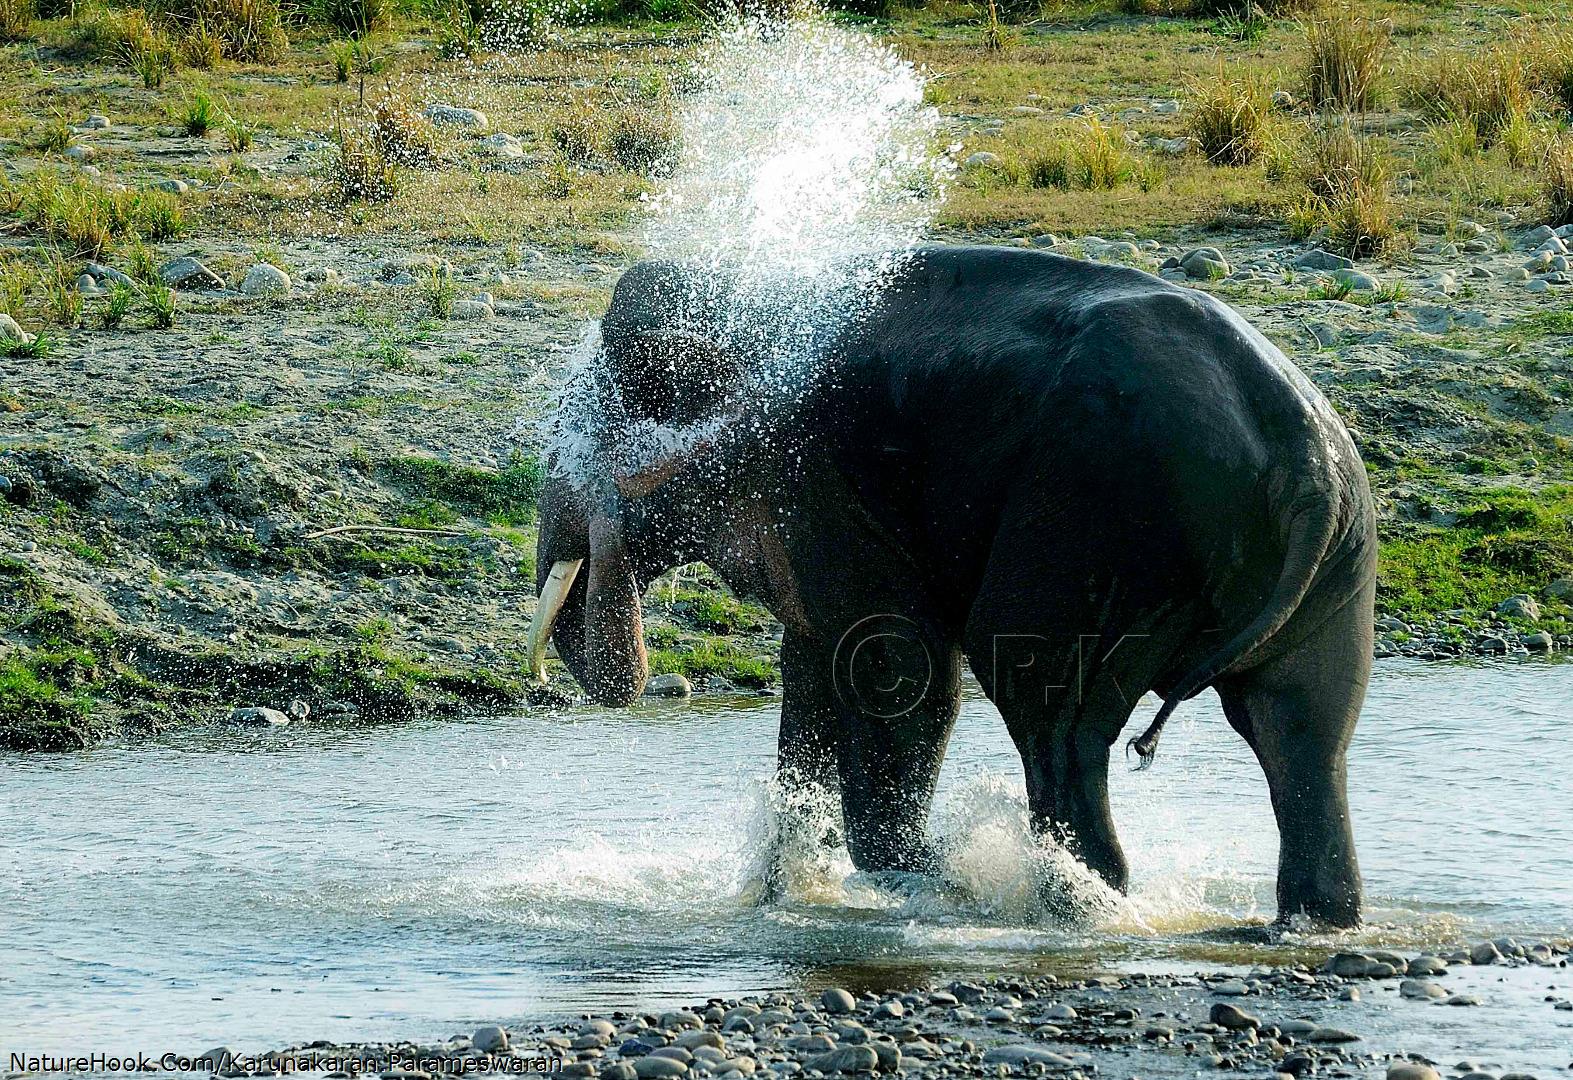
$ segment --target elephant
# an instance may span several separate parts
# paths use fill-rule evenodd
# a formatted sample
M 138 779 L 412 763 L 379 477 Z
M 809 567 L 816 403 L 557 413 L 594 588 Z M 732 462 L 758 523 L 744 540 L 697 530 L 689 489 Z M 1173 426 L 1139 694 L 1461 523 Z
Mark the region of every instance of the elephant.
M 1323 395 L 1276 347 L 1222 301 L 1139 271 L 1022 248 L 929 245 L 898 259 L 866 309 L 839 321 L 815 370 L 793 394 L 772 398 L 750 376 L 753 349 L 770 336 L 721 332 L 727 306 L 717 272 L 653 260 L 631 266 L 617 282 L 584 374 L 600 387 L 600 421 L 577 467 L 552 466 L 540 498 L 539 599 L 526 650 L 538 674 L 548 638 L 591 699 L 616 707 L 639 697 L 648 672 L 641 627 L 641 590 L 670 568 L 703 560 L 738 594 L 758 598 L 781 623 L 782 700 L 776 765 L 783 781 L 839 791 L 846 846 L 859 870 L 934 873 L 937 861 L 925 827 L 967 665 L 1002 716 L 1023 763 L 1030 822 L 1118 891 L 1129 879 L 1107 800 L 1111 749 L 1146 691 L 1163 700 L 1154 721 L 1125 748 L 1149 763 L 1171 710 L 1210 686 L 1264 771 L 1280 837 L 1276 885 L 1279 923 L 1301 916 L 1337 928 L 1359 924 L 1362 890 L 1346 796 L 1346 751 L 1365 696 L 1372 661 L 1376 528 L 1366 471 L 1347 429 Z

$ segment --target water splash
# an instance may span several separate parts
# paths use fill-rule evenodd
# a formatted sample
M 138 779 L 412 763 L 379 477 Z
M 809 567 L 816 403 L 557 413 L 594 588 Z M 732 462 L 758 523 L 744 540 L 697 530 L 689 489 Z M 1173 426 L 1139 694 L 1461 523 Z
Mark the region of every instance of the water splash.
M 890 48 L 811 13 L 788 18 L 736 17 L 722 24 L 696 60 L 693 87 L 679 103 L 680 152 L 661 190 L 651 198 L 643 238 L 647 255 L 685 268 L 684 285 L 666 304 L 666 329 L 692 334 L 735 362 L 711 368 L 705 397 L 747 404 L 698 422 L 669 426 L 631 414 L 606 372 L 601 343 L 592 330 L 581 344 L 545 440 L 558 471 L 585 484 L 605 462 L 609 430 L 616 429 L 617 457 L 629 468 L 716 440 L 718 426 L 745 427 L 756 442 L 770 438 L 769 424 L 818 381 L 828 343 L 849 323 L 865 314 L 920 239 L 955 167 L 938 148 L 940 114 L 923 102 L 924 77 Z
M 849 255 L 903 250 L 920 240 L 954 166 L 935 150 L 940 120 L 937 110 L 923 104 L 924 76 L 891 49 L 860 33 L 832 25 L 810 14 L 794 19 L 739 18 L 724 26 L 698 59 L 699 87 L 680 105 L 681 153 L 669 180 L 653 201 L 644 241 L 651 255 L 703 267 L 735 269 L 746 278 L 786 275 L 812 279 L 845 274 Z

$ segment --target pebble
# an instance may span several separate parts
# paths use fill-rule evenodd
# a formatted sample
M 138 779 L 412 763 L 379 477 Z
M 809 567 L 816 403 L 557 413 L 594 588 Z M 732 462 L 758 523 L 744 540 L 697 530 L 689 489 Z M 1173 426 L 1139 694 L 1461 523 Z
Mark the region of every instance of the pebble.
M 1519 246 L 1525 250 L 1533 250 L 1548 240 L 1556 238 L 1556 232 L 1551 226 L 1541 225 L 1527 231 L 1520 237 Z
M 106 130 L 111 127 L 111 123 L 107 116 L 100 114 L 91 114 L 78 126 L 82 130 Z
M 432 123 L 442 126 L 453 126 L 484 130 L 489 126 L 487 115 L 479 110 L 438 103 L 433 103 L 423 113 Z
M 476 1029 L 471 1038 L 471 1044 L 477 1050 L 483 1053 L 497 1053 L 505 1051 L 509 1048 L 509 1038 L 505 1029 L 497 1025 L 485 1025 Z
M 834 1015 L 841 1015 L 850 1014 L 856 1011 L 856 1000 L 851 993 L 844 989 L 838 988 L 829 988 L 822 992 L 819 1003 L 826 1013 Z
M 1154 102 L 1151 107 L 1151 111 L 1158 115 L 1171 115 L 1178 114 L 1181 110 L 1182 106 L 1180 101 L 1175 99 L 1168 99 Z
M 194 257 L 183 256 L 168 261 L 160 267 L 158 273 L 165 284 L 172 287 L 187 288 L 224 288 L 224 280 Z
M 637 1057 L 632 1063 L 634 1071 L 639 1080 L 661 1080 L 685 1075 L 688 1071 L 687 1064 L 669 1057 L 659 1057 L 652 1055 Z
M 1212 1006 L 1209 1016 L 1210 1022 L 1230 1030 L 1258 1030 L 1262 1025 L 1260 1019 L 1232 1004 L 1220 1002 Z
M 0 312 L 0 340 L 18 343 L 24 345 L 30 344 L 35 338 L 24 330 L 9 313 Z
M 283 270 L 269 263 L 263 262 L 252 266 L 245 275 L 240 286 L 240 292 L 250 296 L 286 295 L 291 291 L 292 285 L 291 279 Z
M 1203 247 L 1189 251 L 1179 259 L 1179 267 L 1185 271 L 1188 277 L 1197 279 L 1214 280 L 1228 276 L 1231 271 L 1229 264 L 1217 247 Z
M 472 321 L 483 321 L 495 318 L 495 309 L 484 301 L 475 299 L 456 300 L 452 306 L 451 315 L 453 319 Z
M 1000 1064 L 1018 1067 L 1029 1064 L 1037 1064 L 1060 1068 L 1074 1066 L 1074 1061 L 1059 1054 L 1035 1046 L 1020 1044 L 1013 1044 L 993 1048 L 985 1052 L 983 1059 L 984 1064 Z
M 971 154 L 964 160 L 963 167 L 968 169 L 997 167 L 1001 160 L 997 154 L 987 151 L 978 151 Z
M 522 141 L 517 137 L 510 134 L 500 132 L 478 140 L 475 145 L 482 150 L 496 157 L 515 159 L 524 157 L 525 153 Z
M 1360 1036 L 1336 1027 L 1317 1027 L 1306 1036 L 1307 1041 L 1319 1043 L 1329 1043 L 1336 1044 L 1360 1041 Z
M 1334 271 L 1332 275 L 1334 280 L 1344 283 L 1357 290 L 1366 291 L 1376 291 L 1380 286 L 1379 281 L 1374 277 L 1358 270 L 1347 268 L 1341 268 Z
M 1249 988 L 1245 982 L 1237 979 L 1230 979 L 1213 984 L 1210 990 L 1215 994 L 1225 996 L 1243 996 L 1249 993 Z
M 823 1073 L 838 1072 L 852 1073 L 873 1071 L 879 1063 L 878 1055 L 872 1047 L 865 1045 L 853 1045 L 839 1048 L 809 1059 L 804 1063 L 806 1068 L 818 1070 Z
M 1414 1062 L 1402 1061 L 1391 1064 L 1386 1073 L 1387 1080 L 1441 1080 L 1440 1074 L 1430 1065 Z
M 150 185 L 151 189 L 156 191 L 175 194 L 184 194 L 190 191 L 190 185 L 183 180 L 171 178 L 156 181 Z
M 1311 269 L 1330 271 L 1334 271 L 1342 269 L 1352 269 L 1354 265 L 1353 261 L 1343 256 L 1320 249 L 1311 249 L 1297 257 L 1294 261 L 1295 266 Z

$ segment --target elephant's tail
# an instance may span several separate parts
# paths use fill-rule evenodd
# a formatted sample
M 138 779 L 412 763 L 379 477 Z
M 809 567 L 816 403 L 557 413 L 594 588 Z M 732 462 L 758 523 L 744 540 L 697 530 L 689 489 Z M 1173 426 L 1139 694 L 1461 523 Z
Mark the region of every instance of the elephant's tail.
M 1128 741 L 1127 753 L 1133 750 L 1139 755 L 1138 770 L 1151 766 L 1163 727 L 1178 704 L 1194 696 L 1268 642 L 1282 628 L 1302 602 L 1310 588 L 1336 531 L 1338 519 L 1337 502 L 1324 496 L 1307 505 L 1301 505 L 1292 518 L 1282 571 L 1262 611 L 1225 645 L 1181 678 L 1143 734 Z

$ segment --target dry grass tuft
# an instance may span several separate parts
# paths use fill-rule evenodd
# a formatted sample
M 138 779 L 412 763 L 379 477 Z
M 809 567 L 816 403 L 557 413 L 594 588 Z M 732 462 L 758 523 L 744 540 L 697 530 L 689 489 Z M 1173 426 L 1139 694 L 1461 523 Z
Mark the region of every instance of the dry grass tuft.
M 578 107 L 555 118 L 549 129 L 551 141 L 567 161 L 576 164 L 587 164 L 600 154 L 603 136 L 595 111 L 587 107 Z
M 1359 16 L 1351 7 L 1338 7 L 1310 17 L 1304 24 L 1309 51 L 1306 73 L 1306 96 L 1309 103 L 1318 108 L 1345 111 L 1366 111 L 1375 104 L 1384 61 L 1391 42 L 1391 28 L 1388 23 Z
M 1261 81 L 1249 78 L 1233 81 L 1227 80 L 1220 60 L 1217 78 L 1206 82 L 1194 82 L 1187 124 L 1190 135 L 1196 139 L 1202 151 L 1214 165 L 1241 166 L 1255 161 L 1264 149 L 1266 123 L 1271 109 L 1271 96 Z
M 278 0 L 150 0 L 149 9 L 162 21 L 173 26 L 182 38 L 198 30 L 218 38 L 224 58 L 248 62 L 270 62 L 279 58 L 288 43 L 283 26 Z
M 652 176 L 664 173 L 674 163 L 679 147 L 679 133 L 671 118 L 648 107 L 626 108 L 620 111 L 613 120 L 606 138 L 606 152 L 620 167 L 631 172 Z
M 1515 48 L 1499 45 L 1481 53 L 1446 52 L 1410 73 L 1407 83 L 1405 98 L 1432 119 L 1472 124 L 1482 145 L 1489 148 L 1507 130 L 1525 121 L 1535 106 L 1535 96 L 1519 54 Z
M 1563 131 L 1550 140 L 1544 155 L 1541 168 L 1541 181 L 1545 206 L 1545 222 L 1555 227 L 1573 224 L 1573 133 Z
M 1388 248 L 1399 235 L 1391 199 L 1389 165 L 1380 145 L 1355 131 L 1348 119 L 1328 117 L 1306 133 L 1290 154 L 1298 166 L 1296 178 L 1305 191 L 1289 210 L 1288 227 L 1295 240 L 1323 232 L 1330 246 L 1354 258 L 1370 257 Z
M 348 123 L 341 113 L 336 119 L 335 134 L 336 147 L 328 169 L 328 181 L 342 202 L 387 201 L 396 195 L 399 185 L 396 163 L 388 156 L 372 125 Z
M 28 39 L 31 35 L 31 24 L 37 13 L 34 0 L 0 0 L 0 43 L 19 42 Z
M 429 166 L 436 161 L 436 132 L 429 120 L 403 101 L 390 97 L 378 101 L 371 109 L 371 134 L 378 144 L 383 156 L 396 165 L 409 166 Z
M 1125 144 L 1124 134 L 1104 125 L 1094 116 L 1049 138 L 1025 153 L 1019 171 L 1027 187 L 1067 190 L 1109 190 L 1131 183 L 1146 184 L 1152 175 Z

